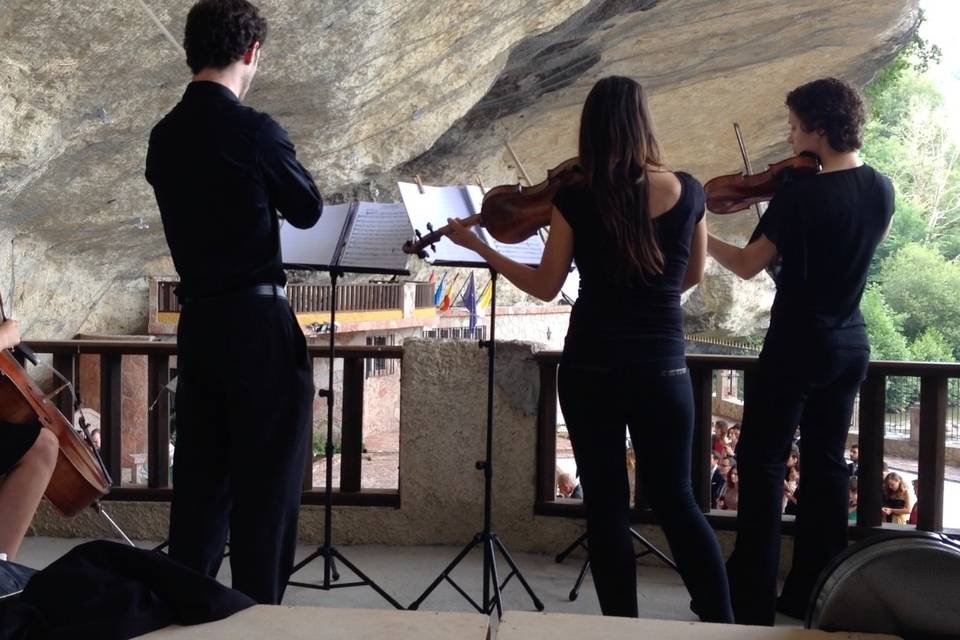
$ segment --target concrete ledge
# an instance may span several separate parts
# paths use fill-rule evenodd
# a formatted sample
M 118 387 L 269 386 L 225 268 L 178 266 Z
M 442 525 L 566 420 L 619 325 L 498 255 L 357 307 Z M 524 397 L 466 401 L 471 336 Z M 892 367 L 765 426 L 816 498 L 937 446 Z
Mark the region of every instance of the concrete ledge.
M 151 640 L 277 640 L 314 640 L 319 637 L 328 640 L 446 640 L 453 638 L 460 640 L 487 640 L 490 619 L 482 614 L 417 611 L 402 611 L 257 605 L 218 622 L 186 627 L 173 626 L 139 637 Z
M 704 638 L 712 640 L 893 640 L 896 636 L 856 633 L 835 633 L 786 627 L 766 627 L 716 624 L 646 619 L 634 619 L 585 615 L 533 613 L 529 612 L 507 611 L 496 632 L 496 640 L 583 640 L 587 638 L 603 638 L 607 640 L 641 640 L 645 639 L 670 640 L 690 640 Z

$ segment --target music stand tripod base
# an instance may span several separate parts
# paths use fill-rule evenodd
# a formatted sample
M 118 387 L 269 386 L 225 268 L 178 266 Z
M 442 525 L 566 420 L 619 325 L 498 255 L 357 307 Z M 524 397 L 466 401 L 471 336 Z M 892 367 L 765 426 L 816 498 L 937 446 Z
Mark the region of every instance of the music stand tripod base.
M 515 575 L 530 597 L 538 611 L 542 611 L 544 606 L 525 579 L 500 538 L 492 530 L 492 470 L 493 404 L 495 360 L 496 280 L 498 273 L 491 269 L 491 293 L 490 340 L 480 342 L 480 347 L 488 348 L 488 379 L 486 445 L 485 460 L 476 462 L 476 468 L 484 473 L 485 486 L 484 503 L 484 526 L 429 586 L 408 608 L 415 611 L 442 581 L 446 581 L 479 612 L 488 615 L 496 609 L 498 617 L 502 617 L 502 590 Z M 449 576 L 454 568 L 478 545 L 483 545 L 483 603 L 478 603 Z M 498 550 L 510 568 L 510 572 L 501 584 L 496 562 L 496 551 Z
M 574 586 L 568 596 L 570 601 L 576 601 L 586 573 L 590 566 L 589 548 L 586 542 L 588 533 L 584 532 L 572 543 L 555 557 L 556 563 L 561 563 L 578 547 L 582 547 L 588 553 L 580 570 Z M 645 550 L 637 552 L 634 556 L 635 560 L 650 554 L 654 555 L 670 568 L 677 570 L 676 563 L 630 526 L 629 533 L 635 540 L 645 546 Z
M 333 441 L 334 372 L 336 323 L 337 279 L 343 272 L 330 267 L 331 294 L 330 336 L 328 358 L 328 389 L 318 391 L 318 396 L 326 398 L 327 408 L 327 428 L 325 452 L 326 475 L 324 508 L 325 512 L 324 525 L 324 543 L 315 551 L 295 565 L 291 571 L 291 576 L 317 558 L 322 557 L 324 561 L 324 580 L 319 584 L 296 581 L 289 579 L 287 585 L 327 591 L 342 588 L 369 586 L 397 609 L 403 610 L 403 606 L 342 555 L 332 544 L 332 473 L 334 448 Z M 338 560 L 358 577 L 358 581 L 334 584 L 340 577 L 334 560 Z

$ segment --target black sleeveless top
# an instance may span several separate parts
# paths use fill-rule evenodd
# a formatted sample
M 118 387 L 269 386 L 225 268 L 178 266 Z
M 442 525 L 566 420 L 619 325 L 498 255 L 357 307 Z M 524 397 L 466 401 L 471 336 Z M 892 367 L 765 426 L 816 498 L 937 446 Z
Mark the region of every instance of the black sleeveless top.
M 680 287 L 687 269 L 694 227 L 704 214 L 705 198 L 701 184 L 691 175 L 679 171 L 675 175 L 681 183 L 681 195 L 673 207 L 653 220 L 658 244 L 664 258 L 663 273 L 633 284 L 622 283 L 612 275 L 607 258 L 616 246 L 603 229 L 592 194 L 585 185 L 562 188 L 554 197 L 554 204 L 574 230 L 574 258 L 580 274 L 579 296 L 572 312 L 564 349 L 564 360 L 570 363 L 601 366 L 627 364 L 669 368 L 684 366 L 683 322 L 680 301 Z

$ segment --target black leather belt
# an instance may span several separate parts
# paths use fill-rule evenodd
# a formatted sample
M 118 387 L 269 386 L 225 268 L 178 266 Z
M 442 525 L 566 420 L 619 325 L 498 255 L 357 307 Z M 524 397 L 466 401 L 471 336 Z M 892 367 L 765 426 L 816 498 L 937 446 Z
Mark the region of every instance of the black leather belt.
M 179 300 L 181 304 L 187 304 L 197 302 L 223 300 L 235 297 L 246 296 L 273 297 L 286 300 L 287 298 L 283 287 L 276 284 L 260 284 L 227 292 L 208 296 L 190 296 Z

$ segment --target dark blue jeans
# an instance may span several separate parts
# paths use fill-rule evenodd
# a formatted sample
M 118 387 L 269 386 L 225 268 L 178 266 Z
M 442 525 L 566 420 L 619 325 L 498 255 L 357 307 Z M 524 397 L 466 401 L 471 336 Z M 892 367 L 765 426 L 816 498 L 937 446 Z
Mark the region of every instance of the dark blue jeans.
M 793 562 L 781 597 L 787 611 L 804 611 L 821 570 L 846 546 L 849 470 L 843 458 L 854 398 L 865 376 L 870 350 L 862 348 L 839 348 L 803 341 L 779 349 L 766 346 L 759 360 L 757 373 L 746 389 L 743 423 L 736 453 L 741 486 L 738 509 L 738 533 L 735 549 L 727 564 L 736 620 L 740 624 L 774 624 L 781 535 L 781 512 L 785 466 L 796 427 L 800 425 L 800 493 L 795 531 Z
M 588 540 L 593 578 L 603 615 L 637 617 L 635 554 L 629 532 L 629 491 L 625 459 L 625 426 L 630 430 L 645 495 L 666 535 L 674 560 L 703 620 L 722 622 L 733 621 L 727 581 L 719 544 L 694 499 L 691 481 L 691 455 L 693 420 L 693 398 L 690 378 L 686 370 L 645 370 L 629 367 L 591 367 L 561 362 L 558 385 L 560 404 L 570 434 L 583 488 L 588 527 Z M 684 367 L 682 359 L 676 365 Z

